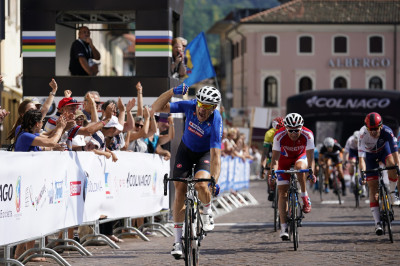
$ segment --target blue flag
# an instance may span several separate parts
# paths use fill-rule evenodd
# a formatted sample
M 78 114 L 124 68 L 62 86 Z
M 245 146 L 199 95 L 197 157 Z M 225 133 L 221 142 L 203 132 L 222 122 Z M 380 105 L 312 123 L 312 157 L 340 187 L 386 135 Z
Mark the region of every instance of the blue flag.
M 189 86 L 208 78 L 215 77 L 216 75 L 214 68 L 211 61 L 206 40 L 204 32 L 202 32 L 188 44 L 185 50 L 185 55 L 187 59 L 187 77 L 183 82 Z

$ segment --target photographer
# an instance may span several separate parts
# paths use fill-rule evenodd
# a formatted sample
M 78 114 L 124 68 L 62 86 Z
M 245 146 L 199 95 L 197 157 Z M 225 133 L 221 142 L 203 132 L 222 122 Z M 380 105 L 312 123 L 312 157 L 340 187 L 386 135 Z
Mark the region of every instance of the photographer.
M 172 53 L 173 57 L 172 58 L 171 71 L 172 77 L 180 79 L 183 79 L 186 75 L 186 67 L 187 59 L 184 55 L 184 47 L 181 39 L 179 38 L 174 38 L 172 41 L 173 50 Z

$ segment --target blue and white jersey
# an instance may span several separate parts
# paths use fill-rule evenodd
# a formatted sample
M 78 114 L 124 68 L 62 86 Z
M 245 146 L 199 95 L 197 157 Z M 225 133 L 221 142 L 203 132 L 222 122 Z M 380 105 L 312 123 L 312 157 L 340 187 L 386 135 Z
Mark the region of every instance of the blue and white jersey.
M 387 126 L 383 124 L 380 134 L 378 138 L 375 138 L 370 135 L 365 125 L 360 130 L 360 134 L 358 144 L 358 151 L 359 157 L 365 157 L 367 153 L 378 153 L 384 149 L 386 142 L 388 143 L 391 153 L 396 152 L 398 148 L 397 146 L 396 139 L 391 129 Z
M 170 104 L 170 113 L 185 113 L 186 116 L 185 127 L 182 139 L 183 143 L 191 150 L 194 152 L 203 152 L 208 151 L 212 148 L 216 148 L 221 149 L 221 143 L 223 130 L 222 119 L 220 114 L 218 110 L 214 110 L 214 111 L 207 120 L 203 122 L 199 122 L 196 115 L 196 101 L 194 98 L 193 100 L 176 102 Z

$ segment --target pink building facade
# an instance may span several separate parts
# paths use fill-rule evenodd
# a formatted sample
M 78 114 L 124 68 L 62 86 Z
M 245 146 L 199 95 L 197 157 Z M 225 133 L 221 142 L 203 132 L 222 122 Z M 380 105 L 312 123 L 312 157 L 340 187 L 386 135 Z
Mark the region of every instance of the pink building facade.
M 231 102 L 226 104 L 233 108 L 265 107 L 270 109 L 272 117 L 285 115 L 287 98 L 306 91 L 327 90 L 336 90 L 340 95 L 340 90 L 363 89 L 382 91 L 386 90 L 400 91 L 400 1 L 371 1 L 367 0 L 357 1 L 335 0 L 295 0 L 274 8 L 242 18 L 235 23 L 217 22 L 208 33 L 220 33 L 222 50 L 232 50 L 222 55 L 231 55 L 230 59 L 224 58 L 226 76 L 221 78 L 222 90 L 233 96 Z

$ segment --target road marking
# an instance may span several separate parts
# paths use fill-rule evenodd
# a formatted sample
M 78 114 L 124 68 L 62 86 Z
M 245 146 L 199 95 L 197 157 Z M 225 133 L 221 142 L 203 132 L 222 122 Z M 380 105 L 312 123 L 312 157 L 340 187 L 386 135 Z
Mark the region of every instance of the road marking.
M 326 201 L 324 200 L 320 203 L 323 204 L 339 204 L 339 201 L 337 200 L 328 200 Z M 345 201 L 343 200 L 341 201 L 342 205 Z
M 370 220 L 372 221 L 332 221 L 328 222 L 320 221 L 308 221 L 310 222 L 304 221 L 302 223 L 302 225 L 313 226 L 369 226 L 374 225 L 374 221 Z M 215 226 L 224 227 L 260 227 L 265 226 L 269 227 L 275 225 L 271 222 L 266 222 L 268 223 L 216 223 Z M 400 221 L 392 221 L 392 225 L 400 225 Z

